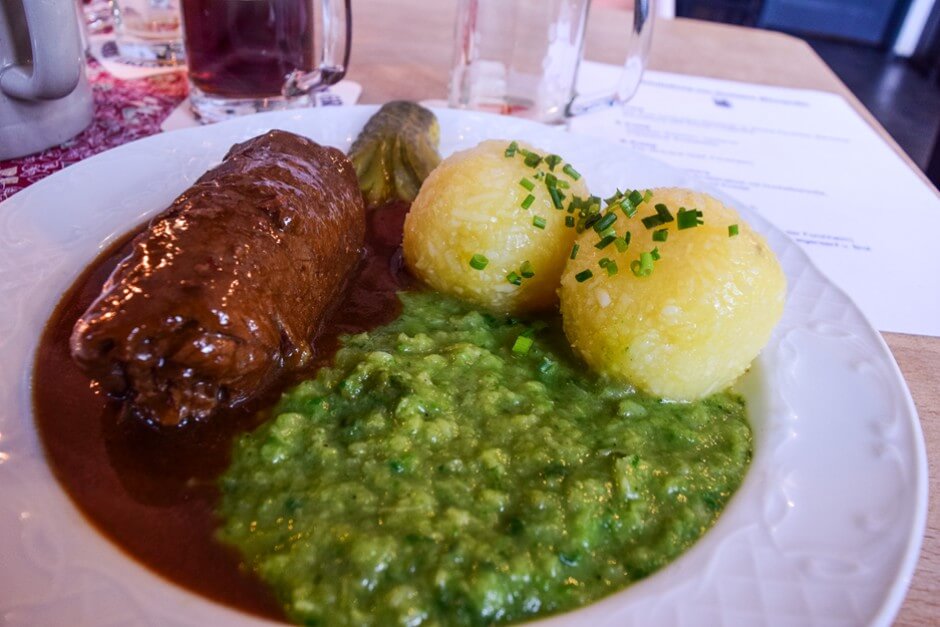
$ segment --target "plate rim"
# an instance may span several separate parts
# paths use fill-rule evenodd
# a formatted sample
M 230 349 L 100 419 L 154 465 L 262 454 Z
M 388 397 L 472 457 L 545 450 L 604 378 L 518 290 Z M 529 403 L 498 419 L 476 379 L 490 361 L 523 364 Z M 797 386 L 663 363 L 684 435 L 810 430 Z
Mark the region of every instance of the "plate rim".
M 910 419 L 917 486 L 913 512 L 912 528 L 895 575 L 872 622 L 887 623 L 898 613 L 916 568 L 926 528 L 929 489 L 926 448 L 919 416 L 903 374 L 883 337 L 844 291 L 827 279 L 808 255 L 785 232 L 775 227 L 751 209 L 735 201 L 735 206 L 746 211 L 749 222 L 757 215 L 759 220 L 788 240 L 790 245 L 802 256 L 801 262 L 821 277 L 853 307 L 888 363 L 896 384 L 900 384 L 904 408 Z M 8 209 L 66 181 L 70 177 L 79 176 L 84 168 L 97 168 L 101 158 L 115 158 L 140 152 L 149 142 L 155 144 L 173 138 L 184 144 L 188 139 L 216 133 L 222 135 L 224 131 L 206 129 L 243 129 L 272 122 L 272 127 L 282 120 L 327 117 L 342 110 L 341 115 L 366 115 L 376 111 L 379 105 L 358 105 L 334 109 L 310 109 L 260 114 L 231 120 L 211 127 L 198 127 L 158 134 L 129 143 L 78 162 L 37 182 L 0 203 L 0 227 Z M 482 120 L 498 126 L 528 126 L 542 133 L 557 133 L 570 137 L 577 137 L 554 127 L 549 127 L 533 122 L 483 113 L 434 108 L 439 119 L 452 117 Z M 34 341 L 28 356 L 29 370 L 17 378 L 20 387 L 31 389 L 31 371 L 38 342 Z M 217 608 L 230 609 L 197 595 L 170 581 L 171 586 Z M 97 247 L 98 253 L 124 231 L 119 229 L 101 239 Z M 6 258 L 7 241 L 0 239 L 0 273 Z M 89 522 L 84 523 L 110 546 L 122 552 Z M 155 577 L 164 578 L 130 557 L 131 563 Z M 643 159 L 673 171 L 679 170 L 652 158 Z M 67 495 L 67 502 L 84 522 L 84 516 Z M 632 153 L 632 149 L 620 144 L 610 144 L 618 150 Z M 70 285 L 84 268 L 79 267 L 66 283 Z M 610 143 L 590 138 L 591 142 L 602 145 Z M 44 464 L 58 487 L 58 483 L 43 459 Z M 4 444 L 0 439 L 0 453 L 4 453 Z M 32 427 L 32 414 L 26 419 Z M 604 599 L 610 599 L 620 593 L 614 593 Z M 5 416 L 0 413 L 0 427 Z M 699 186 L 711 192 L 707 185 Z M 0 379 L 6 375 L 0 370 Z M 0 342 L 0 355 L 4 348 Z M 248 616 L 236 611 L 240 617 Z M 717 196 L 728 198 L 725 193 Z M 160 209 L 146 212 L 152 214 Z

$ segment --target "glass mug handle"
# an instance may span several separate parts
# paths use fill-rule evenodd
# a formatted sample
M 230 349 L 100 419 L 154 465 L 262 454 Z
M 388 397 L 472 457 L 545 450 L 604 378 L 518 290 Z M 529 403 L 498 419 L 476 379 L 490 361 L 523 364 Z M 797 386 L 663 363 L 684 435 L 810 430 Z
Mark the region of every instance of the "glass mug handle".
M 321 87 L 333 85 L 343 78 L 347 69 L 350 55 L 352 31 L 351 0 L 321 0 L 322 42 L 319 67 L 310 73 L 297 70 L 288 75 L 282 89 L 283 96 L 289 98 L 309 93 Z
M 633 96 L 640 83 L 650 47 L 653 24 L 653 10 L 654 0 L 633 0 L 633 18 L 627 55 L 622 74 L 614 92 L 589 95 L 574 94 L 565 109 L 566 117 L 576 116 L 599 107 L 625 103 Z

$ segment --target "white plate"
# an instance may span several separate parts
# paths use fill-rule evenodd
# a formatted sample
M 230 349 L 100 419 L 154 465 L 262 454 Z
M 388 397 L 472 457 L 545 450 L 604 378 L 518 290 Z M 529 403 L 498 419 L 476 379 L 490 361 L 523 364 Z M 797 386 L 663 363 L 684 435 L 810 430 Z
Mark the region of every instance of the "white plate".
M 788 276 L 789 294 L 783 319 L 741 389 L 748 398 L 757 448 L 749 475 L 714 528 L 679 560 L 642 582 L 582 610 L 547 620 L 546 624 L 640 625 L 697 624 L 888 624 L 897 611 L 913 573 L 925 525 L 928 480 L 923 439 L 910 394 L 885 343 L 848 298 L 821 275 L 797 246 L 759 216 L 745 211 L 748 221 L 767 237 Z M 146 217 L 161 210 L 236 143 L 272 128 L 284 128 L 345 149 L 375 107 L 296 111 L 253 116 L 218 125 L 158 135 L 98 155 L 47 178 L 0 204 L 0 622 L 13 625 L 94 624 L 250 624 L 256 620 L 205 600 L 163 580 L 131 560 L 88 525 L 57 484 L 46 464 L 32 422 L 29 387 L 33 356 L 41 329 L 63 291 L 100 250 Z M 615 187 L 702 186 L 687 175 L 618 146 L 509 118 L 441 109 L 441 149 L 446 154 L 488 138 L 520 138 L 567 157 L 585 176 L 595 194 L 608 195 Z

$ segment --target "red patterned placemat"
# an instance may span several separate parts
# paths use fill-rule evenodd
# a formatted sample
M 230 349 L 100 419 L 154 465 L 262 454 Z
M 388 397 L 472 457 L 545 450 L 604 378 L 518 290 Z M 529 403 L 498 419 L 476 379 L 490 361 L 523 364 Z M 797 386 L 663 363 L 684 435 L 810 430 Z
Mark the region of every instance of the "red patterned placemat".
M 105 150 L 160 132 L 160 124 L 186 96 L 188 88 L 185 71 L 167 73 L 134 80 L 120 80 L 108 73 L 93 59 L 89 59 L 87 73 L 93 89 L 95 106 L 95 115 L 91 125 L 76 137 L 60 145 L 30 156 L 8 160 L 0 160 L 0 201 L 41 179 L 67 166 Z

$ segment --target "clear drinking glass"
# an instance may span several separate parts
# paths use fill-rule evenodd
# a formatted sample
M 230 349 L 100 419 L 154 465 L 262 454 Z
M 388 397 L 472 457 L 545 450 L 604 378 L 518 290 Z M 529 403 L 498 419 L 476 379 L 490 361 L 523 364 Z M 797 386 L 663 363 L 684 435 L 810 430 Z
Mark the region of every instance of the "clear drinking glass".
M 338 82 L 346 73 L 351 45 L 351 0 L 319 0 L 320 12 L 316 11 L 314 0 L 182 0 L 184 37 L 189 68 L 190 100 L 194 112 L 201 122 L 215 122 L 238 114 L 314 105 L 311 93 Z
M 180 8 L 178 0 L 110 0 L 112 9 L 116 42 L 120 56 L 127 61 L 142 65 L 161 66 L 179 65 L 185 62 L 180 23 Z
M 113 17 L 111 5 L 109 0 L 79 0 L 79 4 L 82 10 L 86 32 L 89 34 L 96 34 L 101 33 L 113 26 Z
M 575 82 L 582 54 L 590 0 L 458 0 L 454 56 L 450 82 L 449 105 L 458 108 L 469 108 L 519 116 L 554 124 L 602 103 L 625 102 L 633 95 L 641 78 L 651 38 L 653 0 L 633 0 L 633 24 L 628 36 L 629 47 L 622 77 L 618 85 L 605 93 L 581 95 L 575 94 Z

